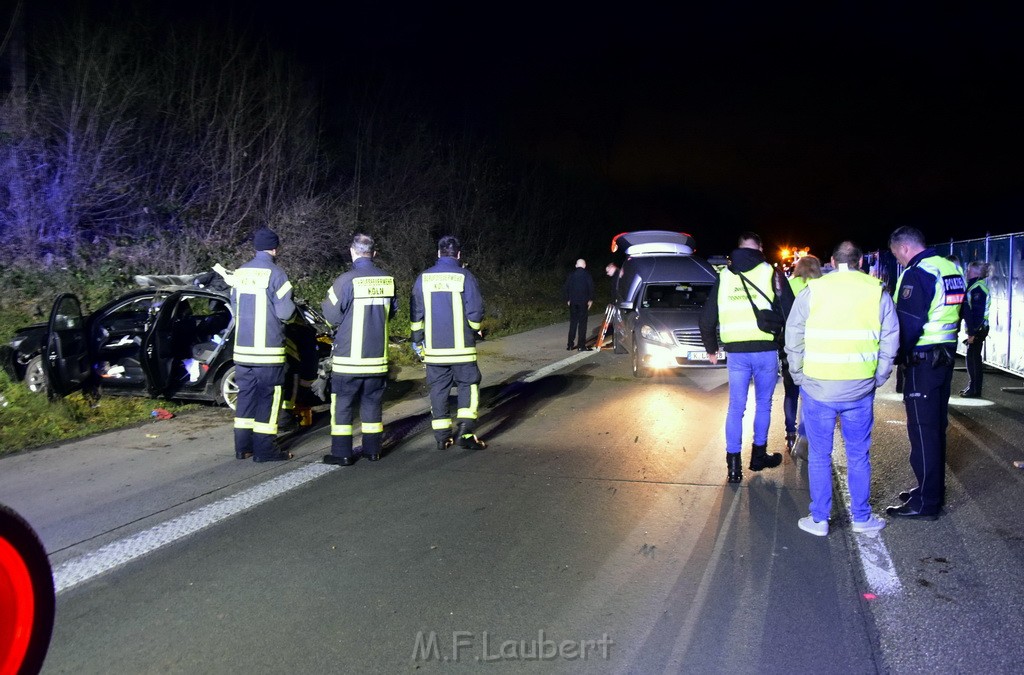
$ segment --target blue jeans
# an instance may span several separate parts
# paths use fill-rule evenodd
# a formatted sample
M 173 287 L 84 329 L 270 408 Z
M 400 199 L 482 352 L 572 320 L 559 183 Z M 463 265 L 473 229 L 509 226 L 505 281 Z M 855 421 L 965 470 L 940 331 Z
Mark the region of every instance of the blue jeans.
M 825 402 L 815 400 L 802 391 L 802 417 L 809 443 L 808 471 L 810 494 L 810 512 L 815 521 L 827 520 L 831 514 L 832 498 L 832 479 L 831 472 L 836 416 L 840 418 L 842 435 L 846 450 L 848 483 L 853 521 L 860 522 L 867 520 L 871 514 L 869 503 L 870 482 L 871 472 L 869 454 L 873 424 L 874 392 L 857 401 L 839 402 Z
M 726 453 L 740 453 L 742 446 L 743 420 L 747 405 L 748 391 L 751 379 L 753 379 L 755 396 L 754 434 L 753 445 L 766 445 L 770 422 L 772 397 L 777 383 L 779 362 L 777 350 L 758 352 L 730 352 L 726 361 L 729 380 L 729 405 L 726 420 Z

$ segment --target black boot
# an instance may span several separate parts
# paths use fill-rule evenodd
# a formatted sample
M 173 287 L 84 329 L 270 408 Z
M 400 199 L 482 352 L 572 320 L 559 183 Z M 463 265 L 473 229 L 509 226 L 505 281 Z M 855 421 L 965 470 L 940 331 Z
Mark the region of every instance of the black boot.
M 767 445 L 755 445 L 752 446 L 752 453 L 749 468 L 752 471 L 760 471 L 766 468 L 773 468 L 779 466 L 783 460 L 781 454 L 777 453 L 767 454 Z
M 797 437 L 797 434 L 794 432 L 787 432 L 786 437 L 786 442 L 787 450 L 792 451 L 794 445 Z
M 730 483 L 739 483 L 742 479 L 742 462 L 740 453 L 727 453 L 727 462 L 728 472 L 727 481 Z

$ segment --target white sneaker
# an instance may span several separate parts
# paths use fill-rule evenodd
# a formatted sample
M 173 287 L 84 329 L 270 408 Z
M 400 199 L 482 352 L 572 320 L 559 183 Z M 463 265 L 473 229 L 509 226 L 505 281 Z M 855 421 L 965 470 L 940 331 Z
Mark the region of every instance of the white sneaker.
M 818 536 L 827 536 L 829 531 L 829 525 L 828 520 L 819 522 L 814 520 L 813 516 L 809 515 L 798 520 L 798 524 L 799 528 L 811 534 Z
M 852 524 L 852 530 L 856 533 L 878 532 L 886 526 L 886 521 L 872 514 L 867 520 L 858 522 L 854 521 Z

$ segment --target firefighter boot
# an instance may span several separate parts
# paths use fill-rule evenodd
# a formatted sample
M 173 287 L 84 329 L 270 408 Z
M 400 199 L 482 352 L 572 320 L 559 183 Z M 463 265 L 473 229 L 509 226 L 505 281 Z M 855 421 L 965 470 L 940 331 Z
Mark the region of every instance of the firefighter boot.
M 486 443 L 477 438 L 469 429 L 467 423 L 459 422 L 456 428 L 456 439 L 461 448 L 480 450 L 486 448 Z
M 750 471 L 760 471 L 766 468 L 773 468 L 779 466 L 782 461 L 782 455 L 778 453 L 767 454 L 767 445 L 755 445 L 752 446 L 752 453 L 749 466 Z
M 742 465 L 741 454 L 737 452 L 738 453 L 727 453 L 727 462 L 728 472 L 727 481 L 730 483 L 739 483 L 742 479 Z

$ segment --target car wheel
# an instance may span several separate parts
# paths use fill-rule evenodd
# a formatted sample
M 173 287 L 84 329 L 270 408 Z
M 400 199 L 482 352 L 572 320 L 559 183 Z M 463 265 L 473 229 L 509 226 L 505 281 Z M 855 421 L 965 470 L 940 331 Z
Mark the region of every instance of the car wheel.
M 217 396 L 217 402 L 226 405 L 232 410 L 236 409 L 238 393 L 238 387 L 235 376 L 236 371 L 235 366 L 231 366 L 225 372 L 218 383 Z
M 47 394 L 49 389 L 48 381 L 42 363 L 42 356 L 40 355 L 31 359 L 27 365 L 23 381 L 26 387 L 34 393 Z
M 643 365 L 640 357 L 639 350 L 634 341 L 634 346 L 632 354 L 632 368 L 633 376 L 637 378 L 649 378 L 652 374 L 651 369 Z
M 45 549 L 27 522 L 6 506 L 0 505 L 0 673 L 38 673 L 47 653 L 52 633 L 55 609 L 55 595 L 52 573 Z

